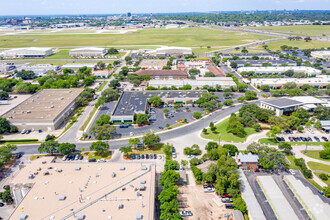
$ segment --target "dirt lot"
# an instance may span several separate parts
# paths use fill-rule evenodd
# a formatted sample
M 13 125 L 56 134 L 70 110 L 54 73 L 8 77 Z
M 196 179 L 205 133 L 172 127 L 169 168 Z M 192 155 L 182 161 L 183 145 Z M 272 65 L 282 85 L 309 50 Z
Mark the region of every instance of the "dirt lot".
M 193 178 L 192 172 L 187 170 L 188 178 L 188 184 L 184 186 L 179 186 L 179 192 L 178 197 L 179 205 L 186 206 L 185 208 L 180 208 L 180 212 L 182 210 L 191 211 L 193 214 L 193 216 L 184 218 L 186 219 L 203 220 L 208 220 L 225 219 L 225 213 L 232 213 L 233 210 L 226 209 L 224 203 L 222 203 L 220 198 L 214 193 L 203 193 L 203 185 L 196 185 Z

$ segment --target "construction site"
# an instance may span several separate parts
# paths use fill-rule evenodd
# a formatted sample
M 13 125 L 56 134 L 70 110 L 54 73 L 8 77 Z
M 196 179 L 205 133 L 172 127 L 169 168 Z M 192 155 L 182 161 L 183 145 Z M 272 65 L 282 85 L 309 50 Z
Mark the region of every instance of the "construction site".
M 25 165 L 11 182 L 11 187 L 15 201 L 15 210 L 8 219 L 59 219 L 63 220 L 68 219 L 145 219 L 154 220 L 155 173 L 155 165 L 151 163 L 62 163 L 62 160 L 54 157 L 43 157 L 33 161 L 29 164 Z

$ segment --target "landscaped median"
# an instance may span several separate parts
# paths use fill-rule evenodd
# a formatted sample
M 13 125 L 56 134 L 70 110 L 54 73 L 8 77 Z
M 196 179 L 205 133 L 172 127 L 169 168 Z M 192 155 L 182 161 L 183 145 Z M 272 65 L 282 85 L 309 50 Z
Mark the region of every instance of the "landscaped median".
M 206 133 L 202 133 L 201 136 L 203 138 L 212 140 L 217 141 L 219 141 L 219 134 L 221 134 L 220 142 L 221 141 L 229 142 L 240 143 L 245 142 L 248 136 L 252 134 L 257 133 L 254 129 L 249 127 L 245 128 L 244 127 L 245 134 L 240 136 L 236 135 L 233 134 L 228 132 L 227 129 L 229 122 L 229 118 L 226 118 L 219 123 L 215 125 L 216 130 L 212 131 L 211 132 L 211 128 L 208 128 Z
M 38 139 L 14 139 L 12 140 L 0 140 L 0 145 L 3 144 L 9 143 L 10 144 L 31 144 L 40 143 Z
M 305 145 L 309 146 L 307 145 L 314 146 L 319 146 L 325 143 L 323 142 L 285 142 L 288 143 L 292 145 Z M 262 144 L 273 145 L 277 145 L 281 142 L 277 142 L 272 138 L 262 138 L 257 141 L 260 141 L 258 142 Z

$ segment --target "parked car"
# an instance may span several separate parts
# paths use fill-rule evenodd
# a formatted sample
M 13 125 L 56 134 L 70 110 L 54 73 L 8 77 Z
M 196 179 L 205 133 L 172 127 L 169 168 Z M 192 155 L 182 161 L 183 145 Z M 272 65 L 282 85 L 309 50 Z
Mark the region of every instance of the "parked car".
M 283 137 L 281 137 L 281 141 L 284 142 L 285 142 L 285 138 Z
M 68 156 L 66 154 L 64 157 L 63 155 L 62 161 L 65 161 L 66 160 Z
M 176 152 L 175 147 L 172 147 L 172 153 L 175 153 Z
M 25 134 L 26 130 L 27 129 L 23 129 L 21 132 L 21 134 Z
M 141 159 L 144 159 L 145 157 L 143 153 L 141 156 Z
M 325 141 L 329 141 L 327 140 L 329 139 L 324 136 L 320 137 Z
M 16 155 L 16 159 L 20 159 L 23 155 L 24 154 L 20 152 L 13 155 Z
M 147 154 L 145 155 L 146 159 L 149 159 L 149 154 Z
M 221 194 L 221 198 L 231 198 L 231 196 L 230 196 L 226 193 L 222 195 Z
M 234 201 L 230 198 L 223 198 L 220 200 L 224 203 L 230 203 Z
M 78 160 L 80 155 L 77 154 L 75 157 L 75 160 Z
M 159 160 L 163 158 L 162 157 L 161 155 L 158 155 L 158 158 Z
M 293 175 L 295 175 L 295 171 L 291 169 L 289 169 L 289 172 Z
M 27 130 L 26 130 L 25 134 L 28 134 L 32 131 L 29 129 Z
M 149 157 L 151 159 L 153 159 L 153 154 L 150 154 Z
M 180 211 L 180 215 L 183 216 L 192 216 L 192 212 L 190 211 Z
M 140 154 L 137 154 L 136 158 L 139 159 L 141 158 Z
M 291 137 L 288 138 L 292 143 L 294 139 Z
M 279 143 L 281 140 L 281 138 L 280 137 L 276 137 L 276 139 Z
M 172 157 L 174 158 L 178 157 L 176 155 L 176 153 L 172 153 Z
M 129 127 L 128 124 L 120 124 L 120 126 L 118 127 L 123 128 L 128 128 Z
M 82 160 L 83 158 L 83 156 L 81 154 L 79 157 L 79 160 Z
M 133 136 L 135 134 L 132 132 L 130 132 L 130 136 Z
M 4 205 L 4 203 L 0 202 L 0 207 L 3 207 Z
M 320 139 L 316 136 L 314 136 L 314 139 L 319 142 L 320 142 Z
M 134 154 L 132 154 L 131 158 L 132 160 L 136 159 L 136 155 Z
M 234 205 L 232 204 L 225 204 L 225 208 L 228 209 L 234 209 Z
M 94 158 L 92 158 L 87 161 L 89 162 L 94 162 L 98 161 Z
M 152 158 L 157 159 L 157 154 L 154 154 L 154 157 Z

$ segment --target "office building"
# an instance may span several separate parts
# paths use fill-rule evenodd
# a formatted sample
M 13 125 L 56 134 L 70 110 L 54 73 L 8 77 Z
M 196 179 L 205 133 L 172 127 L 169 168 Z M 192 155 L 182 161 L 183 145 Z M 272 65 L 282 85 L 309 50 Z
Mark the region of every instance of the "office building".
M 142 76 L 147 75 L 151 77 L 151 79 L 186 79 L 188 76 L 188 72 L 180 70 L 140 70 L 136 72 L 136 74 Z
M 156 49 L 156 56 L 169 57 L 171 56 L 178 57 L 192 55 L 193 53 L 191 48 L 183 47 L 161 47 Z
M 278 74 L 282 75 L 286 72 L 290 70 L 291 70 L 295 73 L 304 73 L 308 75 L 309 76 L 314 76 L 319 75 L 322 73 L 321 70 L 316 69 L 311 67 L 301 66 L 283 66 L 279 67 L 242 67 L 238 68 L 237 72 L 239 73 L 244 72 L 253 72 L 257 74 L 263 75 L 267 74 L 269 75 L 274 74 Z
M 328 60 L 330 60 L 330 50 L 325 50 L 323 51 L 312 51 L 311 54 L 312 57 L 318 59 L 318 58 Z
M 227 60 L 227 62 L 226 63 L 228 67 L 230 67 L 231 63 L 235 62 L 237 64 L 237 68 L 245 67 L 245 65 L 248 65 L 252 67 L 262 67 L 264 63 L 267 63 L 272 65 L 272 67 L 291 66 L 296 66 L 296 62 L 288 59 L 279 59 L 277 60 Z
M 228 59 L 232 59 L 234 56 L 239 58 L 240 59 L 252 59 L 252 57 L 258 57 L 260 59 L 264 59 L 275 60 L 279 59 L 279 55 L 270 53 L 234 53 L 230 54 L 228 53 L 224 53 L 222 54 L 221 55 L 221 59 L 227 58 Z

